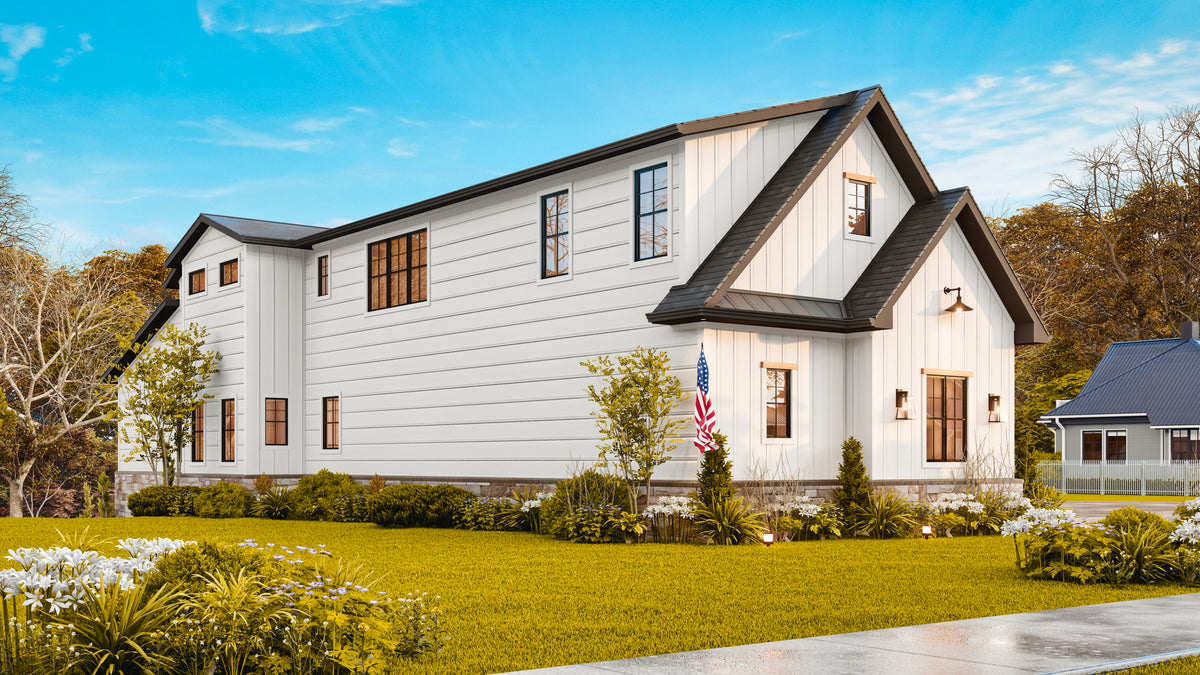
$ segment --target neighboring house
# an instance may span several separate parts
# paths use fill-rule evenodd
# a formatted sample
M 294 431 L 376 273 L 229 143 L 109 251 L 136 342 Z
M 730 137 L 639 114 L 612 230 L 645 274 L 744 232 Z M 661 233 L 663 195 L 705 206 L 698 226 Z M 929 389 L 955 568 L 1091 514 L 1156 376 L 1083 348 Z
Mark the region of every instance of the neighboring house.
M 1123 463 L 1136 460 L 1196 462 L 1200 458 L 1200 323 L 1184 322 L 1179 338 L 1112 343 L 1075 399 L 1063 402 L 1038 420 L 1054 429 L 1056 451 L 1062 453 L 1063 462 L 1090 462 Z
M 731 438 L 736 479 L 779 470 L 825 485 L 835 478 L 843 440 L 859 437 L 872 479 L 904 487 L 942 483 L 961 474 L 967 454 L 986 451 L 1011 468 L 1014 345 L 1046 342 L 1049 338 L 967 189 L 938 190 L 878 86 L 830 97 L 672 125 L 331 229 L 211 215 L 199 216 L 166 261 L 181 300 L 160 306 L 138 337 L 145 340 L 166 322 L 205 324 L 224 360 L 210 390 L 218 397 L 196 414 L 193 453 L 181 465 L 184 481 L 247 480 L 261 472 L 291 479 L 326 467 L 364 477 L 377 473 L 398 480 L 456 482 L 486 489 L 523 481 L 552 482 L 597 455 L 598 434 L 584 387 L 594 381 L 579 361 L 644 346 L 668 351 L 677 377 L 692 391 L 701 345 L 708 359 L 718 427 Z M 686 437 L 655 477 L 681 487 L 695 477 L 698 455 Z M 121 461 L 118 481 L 122 495 L 151 479 L 143 463 Z M 690 416 L 691 400 L 678 413 Z

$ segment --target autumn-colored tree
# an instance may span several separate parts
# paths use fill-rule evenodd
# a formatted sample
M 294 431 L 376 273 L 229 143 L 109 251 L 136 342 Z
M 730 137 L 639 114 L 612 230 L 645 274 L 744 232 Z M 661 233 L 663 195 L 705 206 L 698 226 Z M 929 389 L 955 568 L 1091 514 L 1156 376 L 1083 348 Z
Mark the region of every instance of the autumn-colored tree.
M 90 259 L 84 267 L 90 271 L 104 271 L 120 279 L 121 289 L 133 292 L 147 309 L 147 313 L 155 308 L 162 300 L 177 297 L 176 289 L 163 289 L 168 273 L 165 262 L 169 252 L 167 248 L 159 244 L 150 244 L 142 247 L 139 251 L 133 252 L 116 249 L 107 251 Z

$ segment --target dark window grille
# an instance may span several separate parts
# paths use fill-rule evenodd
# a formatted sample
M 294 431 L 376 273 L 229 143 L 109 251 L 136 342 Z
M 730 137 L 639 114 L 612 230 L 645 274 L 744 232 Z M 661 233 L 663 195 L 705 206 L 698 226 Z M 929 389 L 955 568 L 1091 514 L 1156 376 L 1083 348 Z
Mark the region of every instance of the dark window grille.
M 238 282 L 238 260 L 235 259 L 221 263 L 220 268 L 220 286 L 227 286 Z
M 368 245 L 368 310 L 371 311 L 420 302 L 427 300 L 427 230 L 420 230 Z
M 200 404 L 193 412 L 192 429 L 192 462 L 204 462 L 204 405 Z
M 848 210 L 848 225 L 850 234 L 865 236 L 870 236 L 870 194 L 871 188 L 870 184 L 853 181 L 849 181 L 847 202 Z
M 564 190 L 559 192 L 541 197 L 542 255 L 542 278 L 550 278 L 569 274 L 569 245 L 570 211 L 569 192 Z
M 926 460 L 930 462 L 960 462 L 966 460 L 967 398 L 967 379 L 962 377 L 935 375 L 927 375 L 926 392 L 927 400 L 926 423 L 927 453 Z
M 266 398 L 266 408 L 265 413 L 266 433 L 265 444 L 274 446 L 281 445 L 287 445 L 287 423 L 288 401 L 284 398 Z
M 340 400 L 337 396 L 322 398 L 322 426 L 323 430 L 322 445 L 323 449 L 338 449 L 340 442 Z
M 635 260 L 640 261 L 667 256 L 670 234 L 668 227 L 668 196 L 669 190 L 667 163 L 635 171 Z
M 236 426 L 235 399 L 222 399 L 222 434 L 221 441 L 222 461 L 227 462 L 235 461 L 235 430 Z
M 325 296 L 329 295 L 329 255 L 323 255 L 318 257 L 317 262 L 317 296 Z
M 767 381 L 766 386 L 766 434 L 768 438 L 791 438 L 791 371 L 787 369 L 779 369 L 769 368 L 766 372 Z
M 191 272 L 189 275 L 189 295 L 203 292 L 205 289 L 205 269 L 201 269 Z

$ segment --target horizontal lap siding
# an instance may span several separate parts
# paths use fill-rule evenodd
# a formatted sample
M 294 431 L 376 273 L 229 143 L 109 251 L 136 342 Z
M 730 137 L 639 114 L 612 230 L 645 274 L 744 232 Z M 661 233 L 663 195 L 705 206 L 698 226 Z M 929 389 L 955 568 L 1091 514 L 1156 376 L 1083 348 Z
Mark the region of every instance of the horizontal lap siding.
M 1127 460 L 1163 460 L 1163 436 L 1165 432 L 1160 429 L 1153 429 L 1142 420 L 1137 423 L 1131 422 L 1127 424 L 1083 424 L 1063 422 L 1065 429 L 1065 448 L 1063 456 L 1064 461 L 1080 461 L 1082 457 L 1082 431 L 1126 430 L 1127 434 Z M 1062 431 L 1055 429 L 1056 433 L 1062 435 Z

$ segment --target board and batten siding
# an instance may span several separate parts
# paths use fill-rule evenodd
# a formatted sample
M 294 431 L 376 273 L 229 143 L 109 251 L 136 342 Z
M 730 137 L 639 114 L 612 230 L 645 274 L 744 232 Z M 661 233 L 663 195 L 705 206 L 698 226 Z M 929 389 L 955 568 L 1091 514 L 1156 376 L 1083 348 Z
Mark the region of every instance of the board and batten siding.
M 868 406 L 870 414 L 855 413 L 849 432 L 863 440 L 868 470 L 873 479 L 944 478 L 962 476 L 962 463 L 925 461 L 925 409 L 926 383 L 922 368 L 972 372 L 968 380 L 967 456 L 987 452 L 987 465 L 1012 476 L 1013 455 L 1014 323 L 956 223 L 950 227 L 894 306 L 894 328 L 869 334 L 869 350 L 854 349 L 853 390 L 870 392 L 870 399 L 854 398 L 858 405 Z M 895 389 L 908 390 L 911 420 L 895 420 Z M 942 293 L 946 287 L 962 287 L 962 298 L 974 311 L 959 313 L 944 312 L 956 296 Z M 988 394 L 1000 394 L 1002 423 L 988 423 Z
M 562 478 L 573 466 L 596 460 L 598 434 L 585 388 L 596 381 L 579 362 L 603 353 L 620 354 L 641 346 L 666 350 L 681 381 L 694 385 L 697 328 L 650 325 L 644 316 L 680 281 L 680 143 L 671 143 L 334 240 L 309 252 L 304 269 L 305 473 L 324 468 L 361 475 L 462 478 Z M 428 302 L 373 312 L 366 311 L 367 244 L 422 228 L 428 228 Z M 633 170 L 670 162 L 672 253 L 665 261 L 633 263 Z M 540 280 L 540 195 L 565 188 L 571 190 L 571 278 Z M 321 448 L 321 400 L 329 395 L 341 397 L 341 440 L 337 451 Z M 316 297 L 316 257 L 331 256 L 330 297 Z M 694 477 L 693 458 L 684 467 L 663 467 L 656 476 Z
M 869 124 L 859 126 L 800 200 L 734 283 L 733 289 L 842 300 L 915 201 Z M 871 186 L 870 238 L 847 236 L 847 182 L 844 173 L 872 176 L 879 181 Z

